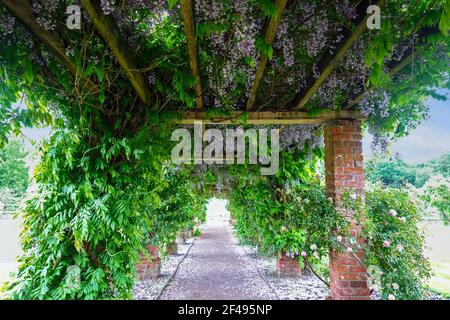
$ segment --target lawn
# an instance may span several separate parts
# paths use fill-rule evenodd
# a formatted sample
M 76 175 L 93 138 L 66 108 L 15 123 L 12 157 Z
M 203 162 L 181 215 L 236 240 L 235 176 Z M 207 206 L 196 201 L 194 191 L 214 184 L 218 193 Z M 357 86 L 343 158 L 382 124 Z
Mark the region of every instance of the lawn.
M 450 294 L 450 226 L 446 226 L 437 221 L 424 222 L 425 229 L 427 234 L 427 251 L 426 253 L 431 261 L 434 275 L 429 282 L 431 288 L 441 293 Z

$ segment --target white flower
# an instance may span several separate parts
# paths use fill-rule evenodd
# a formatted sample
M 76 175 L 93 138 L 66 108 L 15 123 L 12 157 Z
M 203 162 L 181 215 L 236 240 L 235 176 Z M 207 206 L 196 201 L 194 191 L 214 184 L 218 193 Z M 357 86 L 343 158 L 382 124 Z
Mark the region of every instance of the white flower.
M 395 296 L 391 294 L 388 296 L 389 301 L 390 300 L 396 300 Z
M 319 258 L 319 255 L 316 250 L 313 254 L 313 257 L 317 259 Z
M 306 257 L 307 255 L 308 254 L 304 251 L 302 251 L 301 254 L 301 256 Z
M 349 253 L 353 252 L 353 249 L 350 247 L 348 247 L 346 251 Z
M 392 208 L 389 212 L 389 216 L 390 215 L 394 217 L 397 216 L 397 212 L 393 209 Z
M 401 217 L 398 219 L 402 222 L 406 222 L 406 217 Z
M 394 290 L 398 290 L 399 289 L 399 285 L 397 283 L 393 283 L 392 286 L 392 287 Z
M 287 230 L 288 229 L 284 226 L 281 226 L 280 231 L 283 232 Z
M 313 244 L 310 246 L 310 249 L 314 251 L 315 250 L 317 250 L 317 245 Z
M 399 252 L 403 252 L 404 248 L 400 243 L 399 246 L 398 244 L 396 248 Z
M 337 236 L 337 239 L 340 243 L 342 240 L 342 236 Z

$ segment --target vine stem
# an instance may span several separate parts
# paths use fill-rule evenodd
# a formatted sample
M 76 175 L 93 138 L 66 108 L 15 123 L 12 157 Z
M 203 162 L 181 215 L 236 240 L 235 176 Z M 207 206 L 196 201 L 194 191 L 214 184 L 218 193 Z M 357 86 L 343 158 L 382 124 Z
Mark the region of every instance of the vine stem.
M 308 267 L 315 276 L 321 281 L 329 288 L 330 288 L 330 284 L 327 282 L 314 270 L 309 262 L 308 258 L 305 255 L 304 259 Z

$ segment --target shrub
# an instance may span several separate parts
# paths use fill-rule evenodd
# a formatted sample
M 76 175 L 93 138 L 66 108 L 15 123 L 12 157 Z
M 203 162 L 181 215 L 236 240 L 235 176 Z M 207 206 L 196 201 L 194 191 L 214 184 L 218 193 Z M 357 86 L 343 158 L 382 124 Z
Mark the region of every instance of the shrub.
M 418 225 L 421 219 L 421 215 L 406 191 L 392 188 L 385 188 L 377 184 L 366 192 L 366 206 L 367 212 L 366 233 L 368 240 L 366 248 L 366 265 L 374 265 L 382 270 L 380 287 L 382 298 L 411 299 L 421 299 L 424 294 L 424 281 L 430 277 L 430 263 L 423 255 L 424 243 L 424 237 Z

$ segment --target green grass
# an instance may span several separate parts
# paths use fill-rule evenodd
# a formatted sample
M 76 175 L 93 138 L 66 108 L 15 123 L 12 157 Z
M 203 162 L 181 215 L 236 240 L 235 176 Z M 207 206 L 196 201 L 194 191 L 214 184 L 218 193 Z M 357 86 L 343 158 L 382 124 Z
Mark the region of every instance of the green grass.
M 426 242 L 429 249 L 427 253 L 430 259 L 433 273 L 433 275 L 428 284 L 432 290 L 444 295 L 450 296 L 450 226 L 445 226 L 441 223 L 434 222 L 427 224 L 427 235 Z

